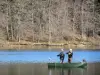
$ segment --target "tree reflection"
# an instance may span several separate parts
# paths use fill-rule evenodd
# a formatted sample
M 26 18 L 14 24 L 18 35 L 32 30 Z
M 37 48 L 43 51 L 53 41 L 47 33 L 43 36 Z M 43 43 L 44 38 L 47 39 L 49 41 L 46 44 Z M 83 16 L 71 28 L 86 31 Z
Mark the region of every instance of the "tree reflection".
M 56 75 L 66 75 L 67 74 L 67 75 L 71 75 L 71 69 L 63 69 L 62 67 L 61 69 L 57 69 L 57 68 L 51 69 L 49 68 L 49 75 L 53 75 L 54 73 L 57 73 Z M 64 72 L 66 70 L 66 72 Z M 67 72 L 67 73 L 66 72 Z
M 8 70 L 8 75 L 17 75 L 17 66 L 12 64 L 10 64 Z
M 64 75 L 64 70 L 65 69 L 61 68 L 61 72 L 60 75 Z
M 71 75 L 71 71 L 72 70 L 68 69 L 68 75 Z

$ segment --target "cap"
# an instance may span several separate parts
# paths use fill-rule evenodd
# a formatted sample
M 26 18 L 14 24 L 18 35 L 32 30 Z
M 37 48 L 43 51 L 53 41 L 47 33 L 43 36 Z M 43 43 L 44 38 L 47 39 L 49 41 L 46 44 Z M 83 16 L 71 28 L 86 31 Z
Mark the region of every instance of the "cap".
M 62 48 L 61 51 L 64 51 Z
M 72 52 L 72 49 L 70 49 L 70 52 Z

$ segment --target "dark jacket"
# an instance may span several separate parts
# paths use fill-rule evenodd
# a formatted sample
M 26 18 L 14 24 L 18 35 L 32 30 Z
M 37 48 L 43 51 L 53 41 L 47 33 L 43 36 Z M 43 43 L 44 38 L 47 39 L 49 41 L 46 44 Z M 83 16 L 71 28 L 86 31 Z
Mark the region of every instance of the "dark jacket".
M 72 52 L 68 51 L 70 52 L 65 53 L 68 54 L 68 58 L 72 58 L 73 56 L 73 52 Z
M 64 59 L 65 55 L 63 52 L 60 52 L 57 56 L 61 57 L 60 58 L 60 59 Z

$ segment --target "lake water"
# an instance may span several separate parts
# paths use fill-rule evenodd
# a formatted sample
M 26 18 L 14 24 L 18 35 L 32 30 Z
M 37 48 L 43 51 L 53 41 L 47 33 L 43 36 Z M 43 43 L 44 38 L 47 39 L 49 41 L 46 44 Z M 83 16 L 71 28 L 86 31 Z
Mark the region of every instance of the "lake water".
M 82 60 L 83 59 L 87 59 L 85 60 L 89 63 L 88 64 L 86 69 L 79 68 L 67 69 L 56 69 L 58 68 L 52 69 L 48 69 L 47 62 L 59 62 L 59 58 L 56 55 L 61 51 L 37 51 L 39 50 L 34 51 L 30 50 L 32 51 L 0 51 L 0 75 L 100 75 L 100 50 L 75 50 L 74 52 L 73 61 L 71 62 L 81 62 Z M 67 62 L 67 56 L 66 54 L 64 62 Z M 65 53 L 67 52 L 66 50 Z M 50 58 L 51 60 L 48 59 Z

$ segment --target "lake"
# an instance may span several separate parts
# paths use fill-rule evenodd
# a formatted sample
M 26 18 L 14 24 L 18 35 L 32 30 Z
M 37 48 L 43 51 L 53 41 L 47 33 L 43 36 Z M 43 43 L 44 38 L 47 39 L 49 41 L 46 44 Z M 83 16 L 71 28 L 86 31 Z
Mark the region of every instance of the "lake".
M 86 69 L 81 68 L 65 69 L 58 69 L 56 68 L 52 69 L 48 69 L 47 62 L 59 62 L 59 58 L 56 55 L 61 51 L 59 50 L 50 50 L 52 51 L 44 50 L 41 51 L 39 50 L 32 51 L 34 50 L 26 51 L 28 50 L 22 51 L 17 50 L 19 51 L 14 50 L 16 51 L 2 51 L 4 50 L 0 51 L 0 75 L 100 75 L 100 50 L 77 50 L 73 51 L 74 53 L 73 57 L 73 61 L 71 62 L 81 62 L 83 58 L 84 59 L 87 59 L 85 60 L 89 63 L 88 64 Z M 67 56 L 66 54 L 64 62 L 66 63 L 67 61 Z M 66 49 L 65 54 L 67 51 Z M 48 59 L 50 58 L 51 60 Z

